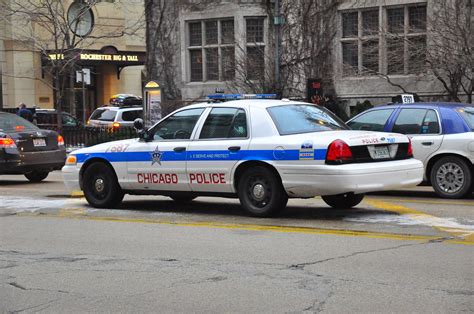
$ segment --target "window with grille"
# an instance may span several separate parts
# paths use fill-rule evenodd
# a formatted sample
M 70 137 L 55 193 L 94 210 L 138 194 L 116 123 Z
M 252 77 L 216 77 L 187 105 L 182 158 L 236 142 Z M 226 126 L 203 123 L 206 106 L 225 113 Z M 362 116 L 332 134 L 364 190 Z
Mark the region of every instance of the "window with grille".
M 188 52 L 190 76 L 190 81 L 194 82 L 211 81 L 218 81 L 233 80 L 235 76 L 235 50 L 234 19 L 216 19 L 210 20 L 191 22 L 188 23 Z
M 426 49 L 426 4 L 413 4 L 403 6 L 366 8 L 355 11 L 341 12 L 341 24 L 342 28 L 341 37 L 342 75 L 347 76 L 370 75 L 382 74 L 397 75 L 416 74 L 425 71 Z
M 260 80 L 264 78 L 265 62 L 265 53 L 264 30 L 264 17 L 253 17 L 246 19 L 246 35 L 247 45 L 246 49 L 247 71 L 247 78 L 251 80 Z

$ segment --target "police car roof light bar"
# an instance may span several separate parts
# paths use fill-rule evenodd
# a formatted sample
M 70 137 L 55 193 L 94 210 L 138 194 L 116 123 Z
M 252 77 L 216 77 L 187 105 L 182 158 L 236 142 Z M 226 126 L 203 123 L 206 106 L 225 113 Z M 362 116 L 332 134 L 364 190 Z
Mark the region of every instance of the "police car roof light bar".
M 275 94 L 223 94 L 219 93 L 217 94 L 211 94 L 207 96 L 208 99 L 213 100 L 219 100 L 223 101 L 228 100 L 251 99 L 276 99 L 277 95 Z

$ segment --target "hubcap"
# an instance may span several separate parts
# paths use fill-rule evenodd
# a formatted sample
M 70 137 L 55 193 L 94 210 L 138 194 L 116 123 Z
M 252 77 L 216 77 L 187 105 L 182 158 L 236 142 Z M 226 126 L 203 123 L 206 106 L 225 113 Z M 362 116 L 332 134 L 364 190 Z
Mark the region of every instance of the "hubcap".
M 464 173 L 461 167 L 454 163 L 446 163 L 441 166 L 436 173 L 436 177 L 438 185 L 444 192 L 449 193 L 455 193 L 461 189 L 463 185 L 464 181 Z
M 265 189 L 263 185 L 261 184 L 255 184 L 252 191 L 253 196 L 255 199 L 260 201 L 264 199 L 265 195 Z
M 99 178 L 97 179 L 96 180 L 94 184 L 95 188 L 95 189 L 98 193 L 102 193 L 103 192 L 105 188 L 105 184 L 103 179 Z

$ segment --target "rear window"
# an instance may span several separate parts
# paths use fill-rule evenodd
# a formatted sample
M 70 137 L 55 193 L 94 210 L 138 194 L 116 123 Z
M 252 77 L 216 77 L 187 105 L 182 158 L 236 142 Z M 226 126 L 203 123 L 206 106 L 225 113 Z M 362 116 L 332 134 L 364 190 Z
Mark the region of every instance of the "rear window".
M 6 132 L 10 133 L 15 132 L 30 131 L 34 131 L 39 130 L 39 128 L 33 124 L 26 120 L 22 118 L 12 114 L 0 114 L 0 131 L 2 132 Z
M 117 112 L 115 111 L 110 110 L 106 109 L 96 109 L 92 114 L 90 120 L 110 121 L 114 121 Z
M 337 116 L 326 110 L 313 105 L 286 105 L 282 106 L 270 107 L 267 109 L 281 135 L 285 135 L 324 131 L 349 129 Z
M 142 110 L 131 110 L 129 111 L 123 111 L 122 114 L 122 120 L 125 121 L 133 121 L 138 118 L 142 118 Z
M 471 131 L 474 131 L 474 107 L 460 107 L 462 108 L 458 108 L 457 111 L 462 117 L 468 125 L 470 127 Z

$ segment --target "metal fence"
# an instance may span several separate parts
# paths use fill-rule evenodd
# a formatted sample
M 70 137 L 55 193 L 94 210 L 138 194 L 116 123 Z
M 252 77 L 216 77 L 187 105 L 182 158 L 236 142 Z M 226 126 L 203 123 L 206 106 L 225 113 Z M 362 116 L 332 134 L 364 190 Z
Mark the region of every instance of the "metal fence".
M 80 148 L 94 145 L 106 142 L 134 138 L 138 137 L 136 130 L 130 127 L 122 127 L 117 129 L 107 128 L 91 128 L 87 127 L 77 128 L 73 128 L 63 127 L 62 130 L 53 129 L 62 135 L 64 139 L 66 148 L 69 151 Z

